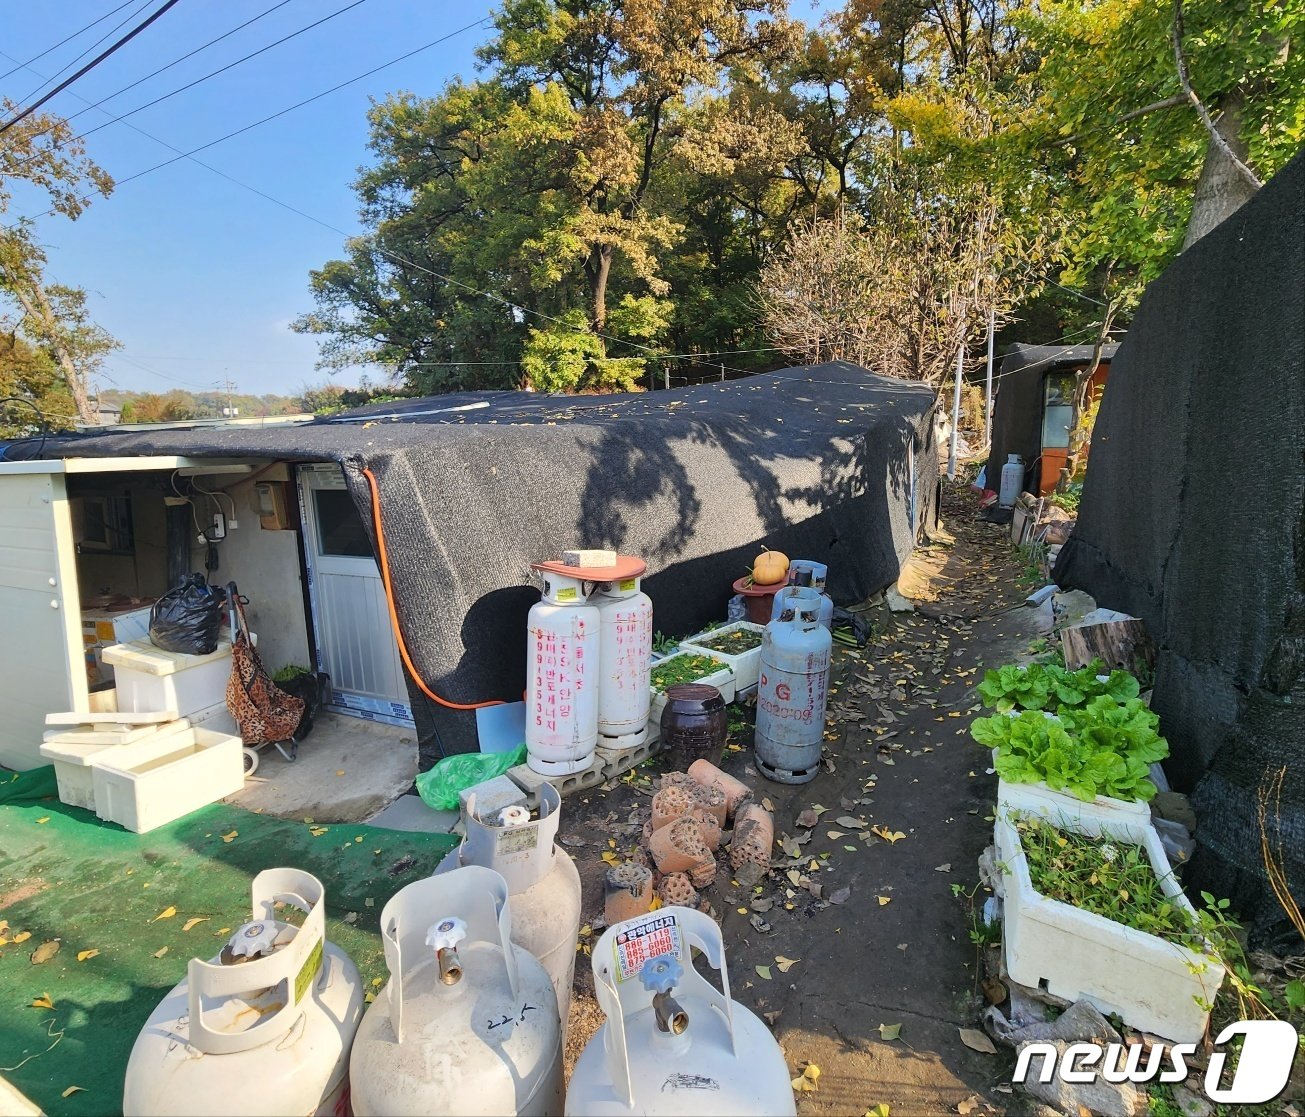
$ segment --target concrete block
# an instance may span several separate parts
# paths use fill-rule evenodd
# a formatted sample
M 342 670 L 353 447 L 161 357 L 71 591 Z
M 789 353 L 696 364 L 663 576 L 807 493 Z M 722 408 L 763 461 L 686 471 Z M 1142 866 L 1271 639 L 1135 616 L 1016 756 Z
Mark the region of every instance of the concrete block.
M 460 810 L 466 813 L 468 798 L 474 794 L 476 801 L 476 810 L 481 816 L 492 815 L 507 807 L 516 805 L 527 806 L 527 796 L 520 786 L 503 774 L 469 788 L 462 790 L 459 794 Z
M 404 794 L 367 821 L 369 825 L 390 830 L 425 833 L 448 833 L 459 819 L 458 811 L 435 810 L 427 806 L 417 795 Z
M 589 767 L 581 771 L 562 776 L 545 776 L 531 769 L 526 763 L 509 770 L 506 775 L 523 790 L 526 796 L 527 805 L 532 809 L 539 807 L 539 788 L 546 783 L 552 784 L 562 797 L 596 786 L 604 781 L 602 765 L 596 755 Z

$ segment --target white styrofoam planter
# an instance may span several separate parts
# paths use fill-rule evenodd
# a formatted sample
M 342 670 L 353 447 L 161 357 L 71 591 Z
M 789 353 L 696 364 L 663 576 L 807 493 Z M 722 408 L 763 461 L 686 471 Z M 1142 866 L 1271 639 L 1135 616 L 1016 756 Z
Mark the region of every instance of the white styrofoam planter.
M 1068 831 L 1143 846 L 1165 894 L 1195 921 L 1195 913 L 1174 876 L 1153 826 L 1081 802 L 1073 815 L 1061 815 L 1054 804 L 1032 801 L 1019 810 L 997 809 L 995 837 L 1004 893 L 1004 951 L 1011 980 L 1071 1001 L 1087 998 L 1104 1014 L 1117 1013 L 1129 1026 L 1178 1042 L 1199 1042 L 1205 1033 L 1211 1004 L 1226 973 L 1213 958 L 1040 894 L 1033 888 L 1024 851 L 1011 815 L 1037 815 Z
M 728 666 L 706 676 L 692 680 L 693 683 L 715 686 L 720 692 L 723 699 L 727 704 L 733 701 L 736 693 L 736 682 L 733 674 Z M 651 688 L 651 700 L 649 720 L 651 726 L 660 726 L 661 715 L 666 703 L 665 693 Z M 680 656 L 705 654 L 724 662 L 725 658 L 714 652 L 704 652 L 696 649 L 689 651 L 682 649 L 660 661 L 658 665 L 668 662 Z
M 208 655 L 200 656 L 169 652 L 155 647 L 146 640 L 113 646 L 104 650 L 102 659 L 114 668 L 118 708 L 122 711 L 174 710 L 181 717 L 224 702 L 227 683 L 231 670 L 231 644 L 221 642 L 216 651 Z
M 39 749 L 41 756 L 52 762 L 55 772 L 59 799 L 65 804 L 94 811 L 95 807 L 94 785 L 91 766 L 93 759 L 107 760 L 113 755 L 111 750 L 123 748 L 125 744 L 179 732 L 190 727 L 188 720 L 184 719 L 150 726 L 134 733 L 130 742 L 103 741 L 104 733 L 93 731 L 71 731 L 47 737 Z
M 734 675 L 736 691 L 755 685 L 759 677 L 761 645 L 738 654 L 731 654 L 705 647 L 699 640 L 708 640 L 734 631 L 743 630 L 756 632 L 759 636 L 764 633 L 766 627 L 747 620 L 741 620 L 726 624 L 708 632 L 701 632 L 680 642 L 680 650 L 710 655 L 726 663 Z
M 1130 801 L 1099 795 L 1088 803 L 1069 793 L 1053 790 L 1045 782 L 1015 783 L 998 777 L 997 809 L 1015 809 L 1028 810 L 1041 804 L 1057 812 L 1058 817 L 1077 819 L 1082 815 L 1081 808 L 1089 807 L 1096 811 L 1108 812 L 1108 816 L 1132 820 L 1140 824 L 1148 824 L 1151 816 L 1149 802 L 1141 800 Z M 997 749 L 992 754 L 994 770 L 996 766 Z
M 239 737 L 191 728 L 178 733 L 164 735 L 117 747 L 110 753 L 90 758 L 96 812 L 101 818 L 142 834 L 242 789 L 244 782 L 243 745 Z

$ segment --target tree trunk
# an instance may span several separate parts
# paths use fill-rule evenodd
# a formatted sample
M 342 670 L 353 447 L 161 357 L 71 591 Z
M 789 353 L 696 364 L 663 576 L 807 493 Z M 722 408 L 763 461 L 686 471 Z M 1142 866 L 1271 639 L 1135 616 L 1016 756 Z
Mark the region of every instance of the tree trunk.
M 64 341 L 52 306 L 42 284 L 34 278 L 30 280 L 30 290 L 25 288 L 21 282 L 14 283 L 10 288 L 28 315 L 40 324 L 41 332 L 56 357 L 79 419 L 88 424 L 97 423 L 98 416 L 90 401 L 87 379 L 75 360 L 72 352 Z
M 1223 221 L 1254 196 L 1256 189 L 1228 156 L 1224 147 L 1211 136 L 1195 191 L 1192 213 L 1183 244 L 1184 251 Z M 1230 150 L 1245 164 L 1248 150 L 1240 137 L 1242 94 L 1234 93 L 1220 105 L 1222 113 L 1214 126 Z
M 1108 296 L 1100 329 L 1095 342 L 1092 358 L 1088 366 L 1077 373 L 1075 381 L 1067 454 L 1057 484 L 1057 492 L 1067 492 L 1078 467 L 1080 458 L 1090 444 L 1090 437 L 1082 429 L 1082 416 L 1086 408 L 1088 391 L 1093 377 L 1100 366 L 1104 345 L 1108 342 L 1111 327 L 1118 308 L 1117 300 Z
M 601 333 L 605 330 L 607 309 L 606 304 L 606 290 L 612 262 L 613 248 L 611 244 L 601 244 L 593 246 L 585 266 L 585 272 L 588 280 L 591 305 L 591 319 L 594 330 Z

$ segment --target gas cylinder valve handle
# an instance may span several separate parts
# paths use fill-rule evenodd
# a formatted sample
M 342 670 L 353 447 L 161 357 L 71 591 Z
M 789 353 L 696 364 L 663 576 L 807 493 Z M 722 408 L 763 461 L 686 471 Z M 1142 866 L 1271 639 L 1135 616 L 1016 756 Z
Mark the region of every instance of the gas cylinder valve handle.
M 644 988 L 654 994 L 652 1002 L 658 1030 L 680 1036 L 686 1029 L 689 1022 L 688 1015 L 671 994 L 683 976 L 683 967 L 675 955 L 668 954 L 648 959 L 639 970 L 639 979 Z
M 462 966 L 458 955 L 457 946 L 467 937 L 467 926 L 463 920 L 453 917 L 448 917 L 437 922 L 427 930 L 426 945 L 435 949 L 438 966 L 439 981 L 445 985 L 455 985 L 461 980 L 463 973 Z

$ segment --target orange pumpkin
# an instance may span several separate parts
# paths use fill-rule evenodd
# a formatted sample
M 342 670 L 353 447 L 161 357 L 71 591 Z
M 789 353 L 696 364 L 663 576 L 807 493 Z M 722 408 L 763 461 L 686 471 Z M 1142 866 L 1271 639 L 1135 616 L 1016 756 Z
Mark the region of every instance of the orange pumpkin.
M 754 561 L 752 571 L 754 585 L 766 586 L 785 583 L 789 566 L 789 558 L 781 552 L 767 550 L 762 552 Z

